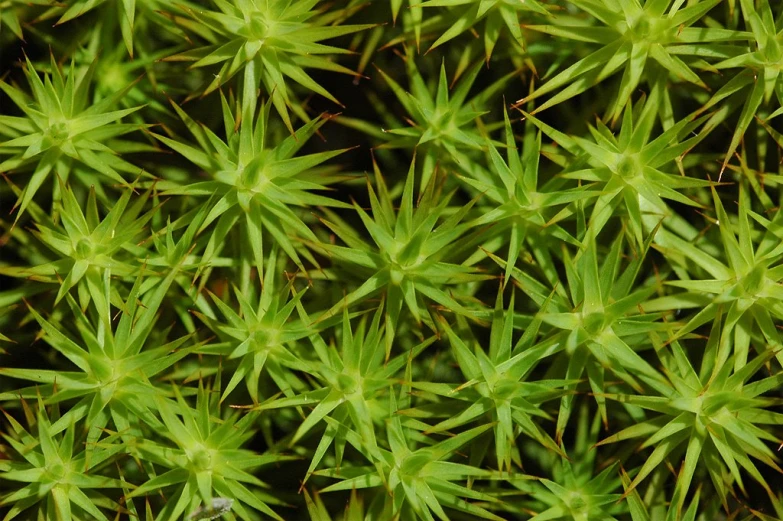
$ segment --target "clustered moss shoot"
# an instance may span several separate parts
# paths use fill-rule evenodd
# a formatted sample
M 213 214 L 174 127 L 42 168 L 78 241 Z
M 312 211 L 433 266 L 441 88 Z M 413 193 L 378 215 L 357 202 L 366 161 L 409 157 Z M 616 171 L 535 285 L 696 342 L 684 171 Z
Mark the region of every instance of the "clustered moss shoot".
M 783 375 L 783 152 L 783 4 L 769 0 L 388 0 L 0 0 L 0 248 L 0 520 L 174 520 L 187 519 L 353 521 L 475 520 L 690 521 L 782 519 Z

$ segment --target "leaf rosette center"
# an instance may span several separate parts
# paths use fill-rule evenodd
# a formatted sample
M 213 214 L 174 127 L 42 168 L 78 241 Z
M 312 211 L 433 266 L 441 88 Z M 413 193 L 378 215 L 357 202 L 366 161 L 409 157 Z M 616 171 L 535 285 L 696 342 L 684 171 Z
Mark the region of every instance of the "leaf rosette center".
M 270 32 L 271 24 L 264 12 L 256 11 L 250 15 L 247 25 L 248 39 L 262 42 L 270 36 Z
M 614 170 L 616 174 L 626 181 L 634 179 L 642 174 L 642 166 L 637 156 L 624 154 L 619 156 L 616 164 Z
M 343 373 L 338 376 L 336 380 L 337 388 L 345 395 L 358 394 L 361 390 L 362 386 L 360 380 L 352 375 Z
M 95 253 L 95 246 L 89 239 L 85 238 L 80 238 L 77 242 L 74 247 L 74 253 L 76 258 L 82 260 L 89 260 L 93 258 Z
M 426 260 L 426 256 L 420 253 L 421 246 L 419 241 L 414 240 L 407 242 L 399 240 L 395 240 L 387 254 L 389 261 L 390 276 L 393 283 L 399 285 L 409 272 L 413 271 Z
M 47 135 L 55 145 L 60 145 L 67 141 L 71 136 L 71 130 L 69 122 L 66 120 L 54 120 L 56 121 L 51 121 L 49 127 L 46 132 Z
M 499 401 L 505 401 L 510 399 L 514 394 L 518 386 L 518 382 L 507 378 L 501 378 L 491 386 L 491 391 L 494 398 Z
M 52 480 L 56 482 L 63 482 L 68 474 L 68 468 L 61 462 L 56 462 L 46 467 L 47 473 Z
M 633 43 L 663 43 L 663 31 L 669 27 L 665 20 L 642 14 L 635 20 L 628 20 L 628 28 L 625 34 Z
M 248 332 L 247 344 L 251 351 L 259 352 L 262 351 L 270 351 L 279 346 L 279 331 L 259 326 L 254 328 L 250 328 Z M 238 348 L 232 355 L 231 358 L 235 358 L 242 355 L 246 354 L 248 350 L 243 350 Z
M 596 312 L 585 314 L 582 318 L 582 327 L 591 336 L 595 337 L 601 334 L 605 329 L 607 325 L 606 317 L 604 313 Z
M 587 500 L 584 496 L 581 491 L 569 491 L 565 496 L 564 501 L 575 518 L 580 513 L 587 511 L 589 504 Z
M 764 290 L 767 285 L 767 270 L 765 266 L 761 265 L 756 265 L 748 273 L 741 278 L 739 284 L 741 289 L 746 296 L 753 298 L 757 297 Z
M 266 171 L 266 162 L 261 158 L 257 158 L 245 166 L 240 165 L 237 171 L 237 188 L 244 191 L 248 191 L 254 194 L 262 193 L 271 180 Z
M 194 470 L 200 472 L 210 471 L 214 468 L 215 458 L 211 450 L 205 447 L 198 447 L 188 454 L 188 458 Z

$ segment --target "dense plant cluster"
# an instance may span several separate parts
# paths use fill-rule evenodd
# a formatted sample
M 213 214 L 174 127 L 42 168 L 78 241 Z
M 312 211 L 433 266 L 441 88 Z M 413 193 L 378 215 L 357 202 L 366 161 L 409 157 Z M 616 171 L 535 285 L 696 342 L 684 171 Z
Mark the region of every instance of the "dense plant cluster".
M 246 520 L 379 521 L 452 520 L 694 521 L 783 519 L 783 390 L 783 127 L 783 3 L 767 0 L 0 0 L 0 210 L 0 520 Z

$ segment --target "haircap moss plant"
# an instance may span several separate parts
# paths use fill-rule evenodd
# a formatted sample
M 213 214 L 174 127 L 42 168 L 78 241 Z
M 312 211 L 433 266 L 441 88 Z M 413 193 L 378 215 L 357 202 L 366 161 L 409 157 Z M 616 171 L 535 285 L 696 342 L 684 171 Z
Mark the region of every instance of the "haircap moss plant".
M 204 94 L 212 92 L 243 69 L 256 86 L 263 85 L 287 127 L 293 132 L 289 108 L 300 117 L 307 119 L 306 112 L 298 101 L 295 91 L 287 86 L 286 77 L 307 89 L 340 105 L 338 100 L 307 73 L 305 69 L 322 69 L 354 75 L 348 68 L 331 60 L 326 56 L 349 52 L 320 42 L 370 28 L 372 24 L 359 25 L 340 23 L 351 13 L 334 5 L 329 8 L 318 0 L 308 0 L 293 2 L 286 0 L 214 0 L 217 11 L 205 9 L 201 6 L 177 6 L 193 21 L 184 26 L 209 44 L 170 57 L 175 60 L 192 61 L 192 67 L 203 67 L 221 64 L 219 71 L 205 89 Z M 253 64 L 255 70 L 247 71 L 248 64 Z
M 0 0 L 0 520 L 457 521 L 783 521 L 783 165 L 783 3 L 769 0 L 389 0 Z
M 104 195 L 101 182 L 127 183 L 119 172 L 138 176 L 141 170 L 121 157 L 113 150 L 130 141 L 114 139 L 143 128 L 144 125 L 119 122 L 141 107 L 113 110 L 130 85 L 126 86 L 100 102 L 90 103 L 89 95 L 95 63 L 84 73 L 78 73 L 73 64 L 64 72 L 51 55 L 51 74 L 45 74 L 43 80 L 28 58 L 23 66 L 30 90 L 29 94 L 15 86 L 2 81 L 0 87 L 6 95 L 22 112 L 23 116 L 4 115 L 0 131 L 6 139 L 0 150 L 5 157 L 0 165 L 0 171 L 7 174 L 29 169 L 34 170 L 13 208 L 18 211 L 16 221 L 23 214 L 46 179 L 56 176 L 67 182 L 71 174 L 84 185 L 101 188 L 100 195 Z M 60 200 L 59 182 L 53 188 L 53 200 Z

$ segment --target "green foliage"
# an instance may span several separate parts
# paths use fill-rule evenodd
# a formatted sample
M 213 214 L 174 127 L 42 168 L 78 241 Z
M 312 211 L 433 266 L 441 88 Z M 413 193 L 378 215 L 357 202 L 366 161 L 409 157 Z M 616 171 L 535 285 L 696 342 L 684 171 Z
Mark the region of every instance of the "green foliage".
M 10 506 L 5 516 L 8 520 L 41 503 L 39 512 L 49 519 L 66 520 L 82 512 L 96 519 L 105 521 L 109 519 L 101 509 L 113 510 L 118 507 L 117 503 L 101 493 L 100 489 L 120 489 L 124 485 L 122 480 L 102 475 L 102 471 L 124 447 L 117 442 L 118 434 L 104 437 L 99 441 L 88 444 L 80 451 L 76 424 L 71 422 L 62 434 L 53 433 L 51 420 L 39 394 L 36 414 L 22 401 L 29 426 L 28 430 L 14 418 L 5 413 L 11 432 L 3 437 L 21 459 L 2 466 L 3 478 L 19 484 L 19 489 L 1 499 L 0 505 Z
M 448 416 L 428 430 L 435 432 L 449 431 L 469 423 L 483 416 L 487 416 L 490 424 L 494 424 L 494 441 L 497 463 L 501 470 L 511 472 L 511 463 L 521 466 L 520 455 L 515 443 L 518 431 L 557 453 L 562 453 L 559 447 L 535 421 L 536 417 L 551 419 L 541 408 L 541 404 L 562 394 L 563 382 L 555 380 L 523 381 L 539 362 L 558 350 L 557 344 L 545 343 L 530 348 L 532 335 L 524 336 L 512 347 L 513 313 L 514 301 L 513 297 L 508 311 L 503 311 L 502 291 L 498 293 L 488 349 L 476 345 L 473 352 L 446 322 L 442 324 L 450 341 L 455 358 L 466 382 L 456 387 L 445 384 L 422 382 L 413 384 L 415 388 L 427 391 L 439 397 L 459 400 L 459 405 L 449 408 L 447 403 L 438 403 L 423 410 L 419 415 L 430 418 Z M 482 451 L 481 447 L 477 447 L 472 463 L 480 462 Z
M 301 269 L 305 269 L 289 233 L 297 234 L 300 238 L 317 241 L 316 236 L 289 206 L 347 206 L 342 203 L 308 192 L 312 190 L 324 190 L 328 184 L 338 181 L 339 177 L 329 175 L 331 167 L 316 168 L 322 163 L 342 153 L 340 150 L 295 157 L 297 152 L 326 120 L 314 119 L 272 148 L 268 147 L 268 135 L 272 134 L 269 123 L 269 105 L 262 104 L 257 115 L 254 83 L 247 74 L 245 79 L 242 104 L 237 106 L 235 117 L 225 97 L 221 97 L 224 127 L 226 139 L 222 140 L 206 127 L 195 122 L 178 106 L 174 108 L 198 143 L 198 147 L 160 135 L 154 136 L 211 176 L 211 181 L 180 183 L 162 181 L 156 185 L 164 196 L 173 195 L 210 198 L 209 211 L 201 225 L 200 232 L 215 221 L 215 232 L 207 246 L 206 259 L 220 251 L 221 247 L 217 240 L 243 218 L 247 241 L 251 245 L 256 266 L 263 267 L 263 235 L 269 234 L 286 253 Z M 302 255 L 312 258 L 306 251 Z
M 229 80 L 240 70 L 245 69 L 246 80 L 254 85 L 262 85 L 288 128 L 292 130 L 289 107 L 302 117 L 307 118 L 292 90 L 286 85 L 286 77 L 306 88 L 339 104 L 336 98 L 310 77 L 304 69 L 320 69 L 351 74 L 350 70 L 331 61 L 327 55 L 346 53 L 343 49 L 319 42 L 367 29 L 372 25 L 334 25 L 350 13 L 335 10 L 327 13 L 319 12 L 318 0 L 295 2 L 284 0 L 237 0 L 233 2 L 214 0 L 217 11 L 206 10 L 198 6 L 179 8 L 193 21 L 184 26 L 209 43 L 204 46 L 173 56 L 172 60 L 193 61 L 192 67 L 203 67 L 222 64 L 219 71 L 205 89 L 204 94 L 210 93 Z M 254 64 L 254 70 L 248 71 L 247 65 Z
M 92 299 L 99 313 L 109 315 L 107 294 L 110 289 L 103 280 L 109 275 L 125 277 L 135 276 L 138 270 L 132 254 L 132 248 L 143 235 L 145 224 L 151 219 L 156 207 L 139 216 L 149 198 L 149 193 L 136 199 L 133 206 L 129 207 L 132 190 L 127 190 L 100 222 L 95 189 L 90 190 L 87 203 L 87 217 L 83 212 L 71 188 L 66 185 L 61 191 L 63 199 L 59 223 L 48 223 L 40 209 L 33 210 L 43 218 L 36 224 L 39 229 L 33 233 L 40 243 L 60 258 L 39 265 L 21 269 L 13 267 L 0 268 L 0 272 L 10 276 L 27 277 L 51 283 L 56 283 L 59 287 L 55 302 L 59 302 L 72 288 L 77 287 L 81 309 L 86 309 Z
M 31 62 L 27 58 L 24 69 L 32 95 L 4 82 L 0 82 L 0 88 L 23 113 L 23 117 L 2 115 L 0 131 L 7 140 L 2 143 L 2 154 L 12 156 L 0 162 L 0 173 L 33 168 L 33 172 L 15 206 L 18 211 L 17 220 L 26 209 L 45 180 L 53 174 L 67 182 L 71 174 L 85 185 L 103 181 L 105 177 L 117 183 L 125 182 L 119 172 L 138 175 L 141 170 L 115 154 L 114 150 L 129 146 L 133 152 L 134 144 L 117 138 L 143 127 L 139 125 L 119 123 L 118 121 L 139 108 L 111 110 L 125 94 L 127 87 L 98 103 L 90 104 L 88 96 L 95 66 L 89 68 L 86 73 L 77 75 L 73 65 L 64 73 L 51 56 L 51 74 L 45 74 L 43 81 Z M 55 186 L 55 200 L 59 199 L 59 192 Z
M 623 68 L 621 83 L 607 112 L 612 121 L 617 120 L 646 72 L 648 80 L 657 76 L 646 68 L 650 61 L 677 78 L 704 87 L 704 83 L 684 59 L 720 54 L 718 43 L 741 39 L 746 35 L 717 27 L 707 28 L 691 27 L 722 1 L 708 0 L 690 3 L 683 8 L 683 1 L 661 0 L 646 1 L 643 6 L 639 0 L 570 0 L 570 4 L 593 17 L 597 23 L 593 26 L 587 26 L 567 17 L 558 17 L 557 23 L 552 25 L 532 25 L 531 29 L 580 42 L 592 44 L 599 48 L 553 77 L 526 100 L 532 99 L 559 89 L 563 89 L 538 109 L 542 110 L 581 93 Z M 665 74 L 659 68 L 656 74 Z
M 157 476 L 152 470 L 150 479 L 133 491 L 129 498 L 173 487 L 177 490 L 170 495 L 165 507 L 155 519 L 178 520 L 183 514 L 195 512 L 199 505 L 212 505 L 215 494 L 237 499 L 231 506 L 241 520 L 253 519 L 248 510 L 261 513 L 279 520 L 283 519 L 268 506 L 266 502 L 279 503 L 272 495 L 249 489 L 248 485 L 254 488 L 268 486 L 247 471 L 265 465 L 285 461 L 291 457 L 278 454 L 260 455 L 240 447 L 252 437 L 255 417 L 251 414 L 239 418 L 236 412 L 226 417 L 219 412 L 219 389 L 206 389 L 200 385 L 194 411 L 176 391 L 178 407 L 174 407 L 163 400 L 158 400 L 157 407 L 166 430 L 169 443 L 163 444 L 143 439 L 134 445 L 131 452 L 151 468 L 158 466 L 168 470 Z
M 783 125 L 783 3 L 764 0 L 184 0 L 0 0 L 0 249 L 0 520 L 127 520 L 500 521 L 770 521 L 783 519 L 780 452 L 783 448 Z
M 421 7 L 445 7 L 450 8 L 448 13 L 438 14 L 438 24 L 448 27 L 432 45 L 431 50 L 450 41 L 462 33 L 470 29 L 479 22 L 484 21 L 484 44 L 487 63 L 499 39 L 502 31 L 507 31 L 511 37 L 511 41 L 525 47 L 525 39 L 519 24 L 519 13 L 530 12 L 547 15 L 549 11 L 537 0 L 518 2 L 511 0 L 495 0 L 479 2 L 472 2 L 464 0 L 427 0 L 421 3 Z
M 298 351 L 292 351 L 288 346 L 311 335 L 314 328 L 311 320 L 307 317 L 299 321 L 288 320 L 305 292 L 301 292 L 291 300 L 286 299 L 291 289 L 290 283 L 281 291 L 275 287 L 277 275 L 274 251 L 270 256 L 264 281 L 256 305 L 249 300 L 249 296 L 234 288 L 239 308 L 239 314 L 212 293 L 212 300 L 226 320 L 218 321 L 211 307 L 204 307 L 204 313 L 195 313 L 221 341 L 204 346 L 199 352 L 226 356 L 228 360 L 239 360 L 238 365 L 224 391 L 222 399 L 226 398 L 244 378 L 250 398 L 255 402 L 259 400 L 258 382 L 264 368 L 279 389 L 289 396 L 307 387 L 296 374 L 297 370 L 308 372 L 309 366 L 299 356 Z
M 367 299 L 384 290 L 386 301 L 386 359 L 390 355 L 395 333 L 398 329 L 401 310 L 405 304 L 416 323 L 424 322 L 434 329 L 434 322 L 422 300 L 422 296 L 454 312 L 470 316 L 472 311 L 438 286 L 472 282 L 488 278 L 471 267 L 446 261 L 449 251 L 465 232 L 467 225 L 461 222 L 471 207 L 470 203 L 446 219 L 441 219 L 453 194 L 441 195 L 438 178 L 430 174 L 428 184 L 419 197 L 419 204 L 414 207 L 414 192 L 415 162 L 414 158 L 406 178 L 399 209 L 395 211 L 387 186 L 376 164 L 374 166 L 377 191 L 368 183 L 372 212 L 372 218 L 357 203 L 353 203 L 373 244 L 369 244 L 361 238 L 361 234 L 343 221 L 325 224 L 346 243 L 346 247 L 327 244 L 320 247 L 331 257 L 353 265 L 366 273 L 365 282 L 346 296 L 337 306 L 348 305 Z
M 759 425 L 780 423 L 779 414 L 763 408 L 775 402 L 760 396 L 779 386 L 783 377 L 780 373 L 749 383 L 748 382 L 772 355 L 771 351 L 758 356 L 737 370 L 718 359 L 719 344 L 718 337 L 721 333 L 721 323 L 718 319 L 713 326 L 699 374 L 695 371 L 678 342 L 672 343 L 672 358 L 664 362 L 671 386 L 659 396 L 629 395 L 609 395 L 608 397 L 659 413 L 655 418 L 635 424 L 601 441 L 598 445 L 638 437 L 647 437 L 642 446 L 655 448 L 627 489 L 632 490 L 672 453 L 687 444 L 673 494 L 671 507 L 676 511 L 675 518 L 680 518 L 683 505 L 697 466 L 701 461 L 707 464 L 707 470 L 723 505 L 727 505 L 726 468 L 741 489 L 745 487 L 739 472 L 740 466 L 773 497 L 773 492 L 749 457 L 753 457 L 779 470 L 774 453 L 762 440 L 779 441 L 775 436 L 762 430 Z

